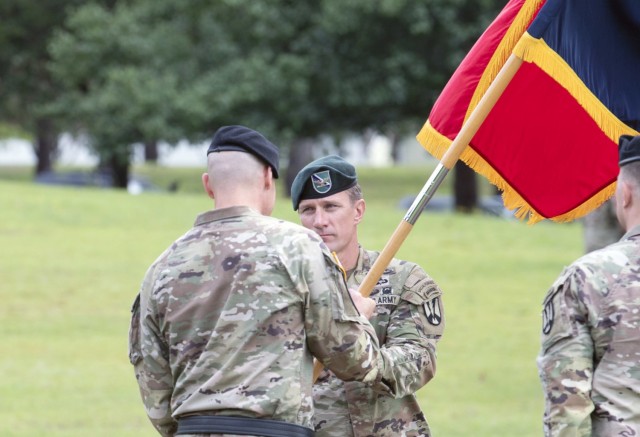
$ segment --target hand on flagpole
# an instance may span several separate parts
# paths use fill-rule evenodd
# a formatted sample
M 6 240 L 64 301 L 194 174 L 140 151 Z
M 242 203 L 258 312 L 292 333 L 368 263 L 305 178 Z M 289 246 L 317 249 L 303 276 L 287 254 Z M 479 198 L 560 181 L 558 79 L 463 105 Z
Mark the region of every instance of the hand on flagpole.
M 374 299 L 363 296 L 358 290 L 352 289 L 348 289 L 355 306 L 362 315 L 368 319 L 372 317 L 375 311 L 376 303 Z

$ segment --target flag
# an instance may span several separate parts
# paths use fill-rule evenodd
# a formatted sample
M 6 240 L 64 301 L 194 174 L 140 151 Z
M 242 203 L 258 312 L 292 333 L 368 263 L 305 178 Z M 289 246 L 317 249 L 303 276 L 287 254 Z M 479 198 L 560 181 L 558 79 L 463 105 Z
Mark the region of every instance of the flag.
M 562 222 L 584 216 L 612 196 L 618 171 L 617 144 L 621 134 L 639 135 L 640 121 L 640 0 L 511 0 L 474 45 L 452 76 L 435 103 L 424 126 L 417 136 L 419 142 L 435 157 L 442 157 L 508 58 L 513 55 L 523 62 L 459 157 L 501 190 L 506 208 L 515 210 L 516 217 L 528 218 L 530 224 L 546 219 Z

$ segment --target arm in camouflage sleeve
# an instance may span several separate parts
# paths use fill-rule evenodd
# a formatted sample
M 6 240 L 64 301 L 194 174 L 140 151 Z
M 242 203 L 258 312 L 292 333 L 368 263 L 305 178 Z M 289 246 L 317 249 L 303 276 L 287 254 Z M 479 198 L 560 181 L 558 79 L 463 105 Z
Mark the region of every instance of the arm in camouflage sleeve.
M 432 279 L 418 266 L 414 266 L 404 285 L 399 304 L 391 315 L 387 329 L 385 342 L 381 349 L 387 364 L 384 369 L 383 380 L 397 399 L 414 393 L 434 377 L 436 366 L 436 345 L 443 333 L 445 322 L 440 289 Z
M 177 424 L 171 416 L 171 407 L 170 403 L 173 390 L 173 384 L 168 359 L 168 351 L 161 334 L 154 314 L 155 302 L 151 297 L 153 272 L 153 265 L 145 277 L 139 297 L 139 307 L 132 319 L 132 332 L 134 328 L 134 323 L 138 324 L 138 334 L 130 339 L 130 358 L 133 365 L 145 409 L 150 420 L 156 429 L 164 436 L 173 436 L 177 430 Z
M 544 302 L 543 319 L 542 346 L 538 362 L 538 366 L 545 397 L 544 428 L 546 437 L 575 436 L 591 436 L 591 424 L 590 415 L 594 408 L 590 395 L 592 384 L 594 348 L 587 324 L 588 316 L 587 308 L 580 298 L 583 274 L 574 270 L 564 273 L 551 288 Z
M 305 328 L 307 332 L 307 343 L 312 354 L 340 378 L 347 381 L 354 380 L 370 383 L 379 382 L 381 375 L 379 369 L 383 367 L 378 341 L 373 328 L 366 318 L 360 315 L 352 301 L 340 270 L 325 245 L 310 238 L 303 250 L 309 256 L 303 266 L 303 280 L 309 289 L 309 298 L 306 308 Z

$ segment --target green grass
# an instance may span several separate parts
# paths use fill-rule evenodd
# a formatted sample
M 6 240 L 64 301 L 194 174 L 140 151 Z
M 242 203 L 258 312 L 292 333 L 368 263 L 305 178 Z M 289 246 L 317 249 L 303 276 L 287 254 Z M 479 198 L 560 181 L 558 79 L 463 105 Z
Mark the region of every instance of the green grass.
M 0 325 L 0 435 L 7 436 L 151 436 L 156 435 L 145 416 L 127 354 L 127 336 L 130 306 L 147 267 L 175 238 L 191 226 L 196 214 L 213 206 L 197 187 L 200 170 L 157 169 L 163 179 L 196 178 L 193 188 L 173 194 L 148 194 L 137 196 L 110 190 L 47 187 L 12 181 L 0 181 Z M 438 376 L 418 393 L 435 436 L 541 436 L 542 395 L 535 365 L 539 339 L 541 302 L 548 287 L 565 266 L 582 253 L 581 225 L 541 223 L 534 226 L 478 215 L 425 214 L 420 218 L 397 256 L 419 263 L 434 277 L 444 291 L 447 329 L 438 349 Z M 367 215 L 360 229 L 360 241 L 369 249 L 381 249 L 405 213 L 396 206 L 400 197 L 417 192 L 431 170 L 398 168 L 381 170 L 360 169 L 362 185 L 368 199 Z M 273 215 L 297 221 L 288 199 L 280 198 Z

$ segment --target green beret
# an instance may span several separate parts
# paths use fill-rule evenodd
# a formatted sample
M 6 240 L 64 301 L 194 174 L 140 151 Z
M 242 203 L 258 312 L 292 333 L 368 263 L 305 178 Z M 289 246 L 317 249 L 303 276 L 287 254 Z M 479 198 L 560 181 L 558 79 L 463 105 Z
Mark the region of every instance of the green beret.
M 622 135 L 619 139 L 619 166 L 621 167 L 632 162 L 640 161 L 640 136 Z
M 357 177 L 355 167 L 339 156 L 335 155 L 330 155 L 314 161 L 305 166 L 296 176 L 292 184 L 291 190 L 291 194 L 293 209 L 297 210 L 301 200 L 324 198 L 351 188 L 357 184 Z

